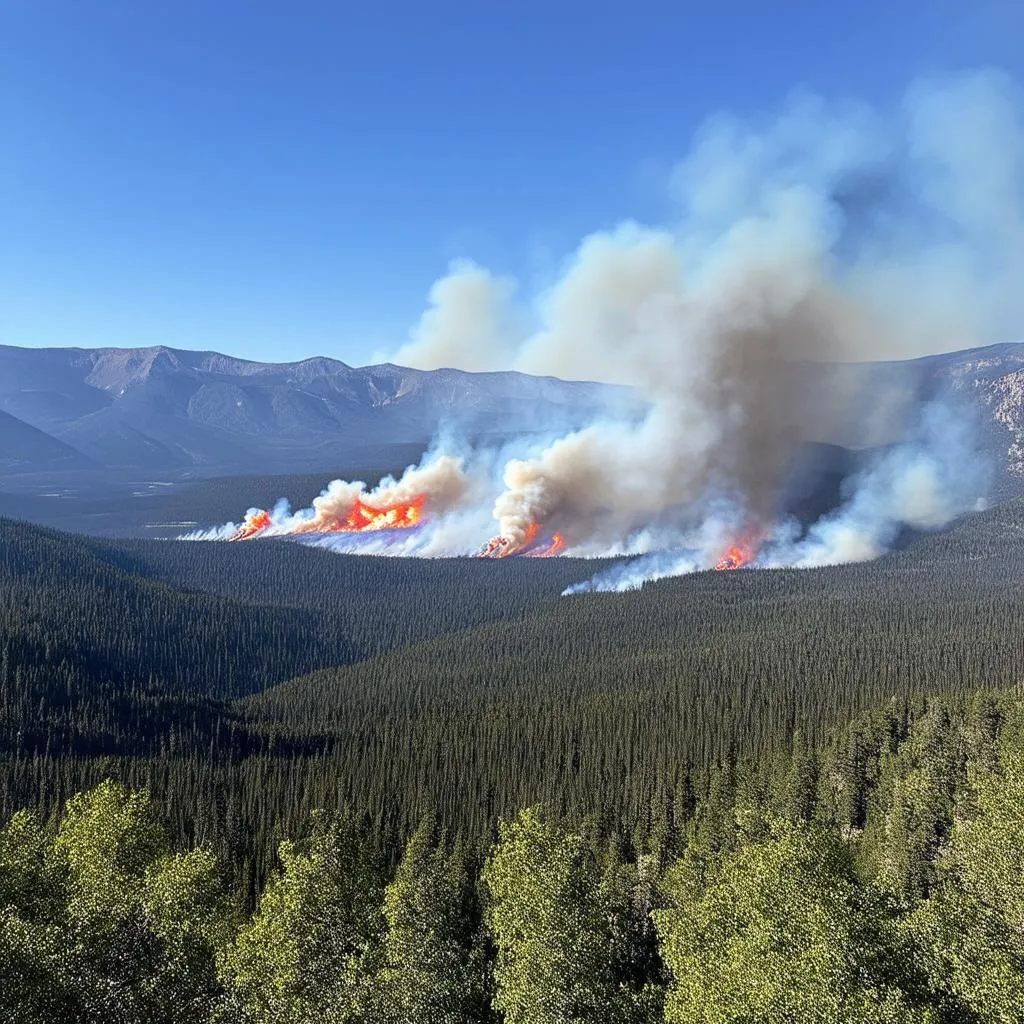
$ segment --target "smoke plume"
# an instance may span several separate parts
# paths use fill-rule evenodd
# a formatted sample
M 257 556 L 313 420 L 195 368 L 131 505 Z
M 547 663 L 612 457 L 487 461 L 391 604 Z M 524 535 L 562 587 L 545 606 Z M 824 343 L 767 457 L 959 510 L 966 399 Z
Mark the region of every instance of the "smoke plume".
M 335 480 L 328 485 L 322 494 L 312 501 L 312 516 L 305 516 L 300 520 L 303 532 L 329 532 L 347 519 L 358 502 L 374 508 L 390 508 L 422 500 L 434 514 L 443 514 L 458 504 L 467 492 L 467 483 L 461 460 L 447 455 L 440 455 L 423 465 L 409 468 L 398 480 L 387 476 L 373 490 L 366 492 L 364 483 Z M 281 524 L 285 529 L 296 521 L 293 516 L 290 523 Z
M 403 553 L 527 553 L 542 534 L 558 539 L 544 550 L 580 555 L 641 554 L 606 580 L 613 587 L 714 565 L 739 538 L 761 565 L 815 565 L 873 557 L 890 546 L 902 525 L 933 529 L 976 504 L 986 488 L 965 430 L 950 411 L 935 405 L 918 423 L 917 394 L 889 381 L 883 393 L 861 363 L 960 349 L 1018 336 L 1024 319 L 1024 109 L 1017 85 L 998 71 L 915 82 L 894 111 L 796 93 L 773 122 L 753 125 L 723 114 L 709 120 L 671 176 L 674 221 L 654 227 L 631 222 L 585 237 L 554 278 L 534 296 L 524 295 L 514 281 L 468 262 L 457 263 L 431 288 L 430 305 L 394 359 L 423 368 L 508 369 L 629 385 L 639 399 L 631 415 L 609 413 L 582 429 L 512 443 L 500 451 L 476 449 L 458 463 L 441 454 L 367 494 L 361 484 L 336 482 L 304 513 L 271 516 L 269 535 L 298 523 L 300 532 L 344 522 L 358 502 L 380 510 L 423 499 L 428 522 L 417 534 L 373 541 Z M 847 484 L 843 506 L 808 529 L 787 523 L 784 488 L 809 441 L 840 442 L 854 448 L 899 441 Z
M 806 567 L 865 561 L 878 557 L 889 548 L 903 526 L 919 530 L 935 530 L 980 507 L 989 485 L 990 465 L 975 455 L 970 419 L 938 402 L 924 407 L 920 422 L 911 439 L 880 456 L 868 470 L 848 482 L 849 499 L 837 512 L 821 519 L 810 528 L 805 539 L 795 544 L 776 544 L 765 551 L 761 564 Z
M 231 523 L 206 531 L 192 532 L 184 540 L 242 540 L 256 536 L 273 537 L 313 534 L 352 533 L 371 534 L 416 528 L 425 517 L 443 517 L 459 508 L 471 493 L 471 485 L 461 458 L 449 455 L 428 453 L 421 465 L 409 467 L 398 480 L 388 475 L 369 491 L 364 482 L 336 479 L 330 482 L 309 508 L 293 512 L 286 500 L 279 501 L 272 510 L 250 509 L 242 524 Z
M 877 456 L 865 470 L 846 481 L 847 498 L 837 511 L 825 515 L 804 532 L 796 521 L 778 521 L 750 565 L 756 568 L 807 568 L 870 561 L 886 552 L 904 527 L 928 532 L 943 528 L 961 516 L 980 509 L 989 483 L 990 465 L 975 456 L 970 418 L 938 401 L 924 407 L 919 423 L 907 441 Z M 658 579 L 714 568 L 726 546 L 743 528 L 736 507 L 712 508 L 699 528 L 677 538 L 675 546 L 638 557 L 566 589 L 566 594 L 631 590 Z
M 426 369 L 453 367 L 471 371 L 502 369 L 511 357 L 516 341 L 515 315 L 510 307 L 516 284 L 512 279 L 496 277 L 471 261 L 455 261 L 447 275 L 434 283 L 429 295 L 430 306 L 410 333 L 409 341 L 395 355 L 393 361 L 400 365 Z

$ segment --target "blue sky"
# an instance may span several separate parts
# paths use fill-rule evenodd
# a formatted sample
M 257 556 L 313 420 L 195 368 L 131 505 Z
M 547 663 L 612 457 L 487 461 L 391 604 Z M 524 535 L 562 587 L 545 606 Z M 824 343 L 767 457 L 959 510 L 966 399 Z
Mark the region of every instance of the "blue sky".
M 1024 78 L 1024 5 L 1017 0 L 829 3 L 722 0 L 713 4 L 630 2 L 347 3 L 238 0 L 0 0 L 0 343 L 23 345 L 174 345 L 279 361 L 325 353 L 357 364 L 398 347 L 424 307 L 428 290 L 455 257 L 468 257 L 529 284 L 546 281 L 583 235 L 630 217 L 656 224 L 671 216 L 668 179 L 705 117 L 724 108 L 753 119 L 772 114 L 796 86 L 887 105 L 919 74 L 991 64 Z

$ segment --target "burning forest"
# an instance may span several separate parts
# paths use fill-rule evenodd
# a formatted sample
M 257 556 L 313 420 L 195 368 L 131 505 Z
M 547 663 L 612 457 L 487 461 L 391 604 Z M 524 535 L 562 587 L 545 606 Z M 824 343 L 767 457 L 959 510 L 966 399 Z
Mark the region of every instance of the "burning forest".
M 1006 339 L 1023 314 L 1017 282 L 1024 271 L 1024 212 L 1018 164 L 1007 166 L 1005 138 L 1024 138 L 1019 99 L 996 74 L 915 85 L 894 115 L 802 97 L 766 128 L 722 118 L 711 123 L 673 175 L 680 209 L 672 227 L 654 228 L 631 222 L 587 237 L 533 302 L 516 305 L 514 284 L 472 263 L 460 262 L 430 291 L 431 304 L 393 361 L 426 369 L 459 365 L 625 384 L 637 400 L 627 413 L 611 408 L 580 430 L 539 423 L 536 433 L 494 446 L 448 429 L 418 465 L 375 486 L 335 479 L 307 510 L 253 509 L 242 522 L 194 534 L 189 538 L 255 542 L 284 536 L 346 552 L 428 557 L 623 557 L 622 564 L 570 590 L 622 590 L 655 578 L 693 571 L 815 566 L 872 559 L 887 551 L 903 528 L 936 529 L 985 503 L 989 472 L 973 446 L 970 420 L 954 401 L 880 384 L 857 364 Z M 811 445 L 845 443 L 859 455 L 834 505 L 811 521 L 795 513 L 787 492 Z M 973 202 L 978 174 L 984 175 L 992 202 Z M 965 127 L 970 145 L 949 140 Z
M 478 557 L 483 559 L 622 556 L 624 562 L 567 591 L 631 589 L 658 578 L 703 570 L 728 571 L 753 568 L 806 567 L 869 560 L 885 552 L 903 527 L 932 530 L 981 505 L 987 478 L 983 462 L 972 458 L 970 429 L 943 404 L 930 404 L 903 443 L 886 449 L 844 484 L 845 500 L 815 521 L 803 524 L 781 507 L 764 507 L 755 521 L 742 498 L 717 491 L 672 506 L 652 503 L 630 521 L 613 493 L 600 503 L 577 491 L 551 494 L 549 477 L 542 470 L 548 449 L 532 461 L 512 458 L 503 470 L 500 492 L 494 481 L 495 454 L 486 450 L 457 456 L 431 453 L 397 479 L 385 478 L 373 489 L 360 482 L 333 480 L 307 510 L 292 511 L 283 501 L 273 509 L 251 509 L 242 522 L 188 535 L 185 539 L 252 542 L 285 537 L 347 553 L 418 557 Z

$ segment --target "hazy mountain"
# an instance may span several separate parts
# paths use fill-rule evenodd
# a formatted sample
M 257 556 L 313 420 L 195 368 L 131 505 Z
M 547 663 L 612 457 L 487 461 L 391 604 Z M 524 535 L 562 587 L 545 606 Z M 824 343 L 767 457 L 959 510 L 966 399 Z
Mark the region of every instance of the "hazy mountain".
M 455 370 L 418 371 L 387 364 L 358 369 L 325 357 L 284 364 L 264 364 L 207 352 L 180 351 L 162 347 L 139 349 L 26 349 L 0 345 L 0 409 L 11 415 L 0 422 L 0 472 L 46 470 L 87 457 L 103 467 L 141 472 L 272 473 L 335 469 L 371 448 L 425 442 L 446 426 L 472 437 L 495 437 L 584 424 L 600 410 L 630 403 L 626 389 L 513 373 L 471 373 Z M 922 401 L 939 394 L 955 395 L 976 412 L 983 447 L 995 457 L 1011 490 L 1024 487 L 1024 345 L 1010 343 L 907 361 L 849 365 L 833 369 L 860 398 L 848 424 L 817 440 L 850 448 L 870 447 L 895 441 L 913 420 Z
M 1008 343 L 923 360 L 928 380 L 937 393 L 947 389 L 973 400 L 978 409 L 987 447 L 998 457 L 1007 474 L 1024 484 L 1024 343 Z
M 356 368 L 322 357 L 286 364 L 263 364 L 206 352 L 185 352 L 161 347 L 134 350 L 28 349 L 0 346 L 0 408 L 79 450 L 106 467 L 155 470 L 251 471 L 274 472 L 334 467 L 366 448 L 428 441 L 445 424 L 473 437 L 515 434 L 584 423 L 610 401 L 625 400 L 625 390 L 510 373 L 473 374 L 455 370 L 420 371 L 389 365 Z
M 96 465 L 80 452 L 56 438 L 5 412 L 0 412 L 0 472 L 16 472 L 50 470 L 60 471 L 65 470 L 84 469 Z
M 996 472 L 996 490 L 1005 494 L 1024 492 L 1024 343 L 1007 343 L 924 357 L 916 360 L 849 365 L 839 368 L 840 377 L 846 375 L 850 388 L 859 396 L 853 407 L 851 428 L 828 440 L 851 447 L 860 448 L 887 444 L 902 437 L 918 418 L 922 404 L 932 399 L 941 398 L 972 424 L 980 453 L 991 456 Z

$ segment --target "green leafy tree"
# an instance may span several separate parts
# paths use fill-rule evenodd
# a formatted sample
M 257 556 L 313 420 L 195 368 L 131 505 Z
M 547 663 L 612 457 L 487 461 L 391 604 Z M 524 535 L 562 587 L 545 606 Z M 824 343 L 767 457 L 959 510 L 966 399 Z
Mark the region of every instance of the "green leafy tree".
M 979 1020 L 999 1024 L 1018 1024 L 1024 1020 L 1024 845 L 1024 756 L 1007 757 L 1002 770 L 973 772 L 975 813 L 956 822 L 949 847 L 939 862 L 941 883 L 933 896 L 916 910 L 908 923 L 928 951 L 932 976 L 938 989 L 948 991 L 970 1009 Z
M 75 987 L 68 984 L 67 966 L 70 952 L 63 922 L 66 894 L 61 873 L 53 864 L 51 840 L 34 815 L 24 811 L 16 813 L 0 831 L 0 1014 L 3 1018 L 33 1024 L 66 1019 L 71 1021 L 82 1014 Z
M 580 833 L 563 831 L 538 809 L 526 809 L 513 821 L 501 823 L 499 841 L 482 871 L 488 895 L 487 919 L 497 946 L 495 1008 L 503 1013 L 506 1024 L 567 1024 L 586 1021 L 612 1022 L 626 1018 L 632 1008 L 626 989 L 615 982 L 611 965 L 611 949 L 606 904 L 602 896 L 600 872 Z
M 304 843 L 282 842 L 279 849 L 280 871 L 272 877 L 250 922 L 243 928 L 223 959 L 223 976 L 231 992 L 233 1004 L 243 1019 L 268 1024 L 289 1024 L 362 1021 L 372 995 L 369 983 L 378 966 L 381 926 L 381 876 L 365 838 L 350 817 L 327 817 L 315 814 L 310 835 Z
M 756 1024 L 906 1022 L 938 1019 L 922 1002 L 920 981 L 906 965 L 911 961 L 899 951 L 898 933 L 879 900 L 858 885 L 845 846 L 818 826 L 777 820 L 769 822 L 769 836 L 762 841 L 743 844 L 735 852 L 681 860 L 668 874 L 663 887 L 673 906 L 653 913 L 661 941 L 662 954 L 674 978 L 666 1000 L 665 1019 L 668 1024 Z
M 215 951 L 225 943 L 230 925 L 230 905 L 224 894 L 217 862 L 206 850 L 173 855 L 146 793 L 129 791 L 109 780 L 92 791 L 74 796 L 66 806 L 54 844 L 53 858 L 66 874 L 67 902 L 64 926 L 70 949 L 64 973 L 74 978 L 87 1020 L 205 1022 L 221 997 L 215 969 Z
M 56 1021 L 72 1021 L 87 1020 L 86 1009 L 74 977 L 69 974 L 70 960 L 64 933 L 59 926 L 40 922 L 27 922 L 8 907 L 0 909 L 0 1019 L 25 1024 L 51 1024 Z
M 160 943 L 160 954 L 146 983 L 153 1000 L 167 1005 L 175 1020 L 206 1020 L 214 1008 L 222 1005 L 222 992 L 217 973 L 217 955 L 228 947 L 236 921 L 236 908 L 224 891 L 220 864 L 210 850 L 196 849 L 187 852 L 162 856 L 146 873 L 140 907 L 148 930 Z
M 168 839 L 156 816 L 148 794 L 130 791 L 109 780 L 89 792 L 77 794 L 66 805 L 55 841 L 55 852 L 66 867 L 68 880 L 68 916 L 85 940 L 97 943 L 115 934 L 140 904 L 146 873 L 157 859 L 169 851 Z
M 52 840 L 35 815 L 27 811 L 18 811 L 0 831 L 0 906 L 13 910 L 21 917 L 29 921 L 52 920 L 64 913 L 66 900 L 66 891 L 62 874 L 51 857 Z
M 425 819 L 409 841 L 395 876 L 384 892 L 384 915 L 387 929 L 382 969 L 377 979 L 379 1020 L 400 1024 L 468 1024 L 487 1019 L 486 967 L 480 923 L 474 911 L 472 884 L 460 859 L 438 844 L 433 821 Z

